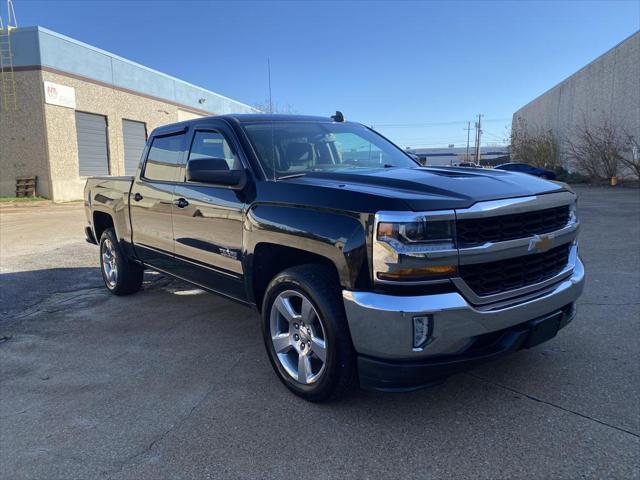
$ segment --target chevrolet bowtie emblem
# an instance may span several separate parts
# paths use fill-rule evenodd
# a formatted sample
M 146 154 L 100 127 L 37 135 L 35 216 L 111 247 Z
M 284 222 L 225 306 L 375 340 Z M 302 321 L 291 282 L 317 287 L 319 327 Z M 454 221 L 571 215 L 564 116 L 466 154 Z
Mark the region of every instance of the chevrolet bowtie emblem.
M 533 252 L 545 252 L 551 248 L 552 244 L 552 237 L 549 235 L 536 235 L 530 240 L 529 244 L 528 251 Z

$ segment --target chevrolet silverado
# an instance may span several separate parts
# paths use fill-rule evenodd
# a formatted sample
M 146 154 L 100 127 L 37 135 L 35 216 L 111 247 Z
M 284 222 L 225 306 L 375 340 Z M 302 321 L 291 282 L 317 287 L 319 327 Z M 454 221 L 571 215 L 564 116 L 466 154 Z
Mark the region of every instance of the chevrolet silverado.
M 99 245 L 101 272 L 107 289 L 118 296 L 134 293 L 141 288 L 144 268 L 159 271 L 259 310 L 267 354 L 278 377 L 292 392 L 308 400 L 321 401 L 339 396 L 351 385 L 386 391 L 405 391 L 436 384 L 452 374 L 518 349 L 533 347 L 552 338 L 575 317 L 575 303 L 584 286 L 584 269 L 578 254 L 576 196 L 566 185 L 523 174 L 498 170 L 422 167 L 407 153 L 368 127 L 344 120 L 339 111 L 332 118 L 285 115 L 220 115 L 159 127 L 149 137 L 134 177 L 89 177 L 85 191 L 87 241 Z

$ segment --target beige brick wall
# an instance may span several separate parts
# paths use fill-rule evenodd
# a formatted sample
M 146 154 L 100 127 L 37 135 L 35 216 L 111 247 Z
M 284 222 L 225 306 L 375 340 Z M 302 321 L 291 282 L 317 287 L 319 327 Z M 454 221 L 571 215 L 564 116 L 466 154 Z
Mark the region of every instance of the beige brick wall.
M 40 71 L 22 71 L 15 73 L 18 110 L 6 109 L 0 104 L 0 196 L 14 196 L 17 176 L 38 176 L 37 194 L 51 199 L 51 191 L 49 165 L 47 155 L 43 101 L 42 75 Z
M 107 116 L 108 136 L 109 166 L 111 175 L 124 175 L 124 150 L 122 126 L 122 119 L 134 120 L 146 123 L 148 133 L 158 126 L 178 121 L 178 107 L 174 105 L 64 75 L 43 71 L 43 80 L 75 88 L 76 110 Z M 79 176 L 77 141 L 75 123 L 75 113 L 73 109 L 46 104 L 44 108 L 45 113 L 54 201 L 63 201 L 81 199 L 86 178 Z
M 16 177 L 37 175 L 38 179 L 38 195 L 58 201 L 81 200 L 86 177 L 79 177 L 78 151 L 74 109 L 44 103 L 44 80 L 75 88 L 76 110 L 106 116 L 108 127 L 109 170 L 112 175 L 124 175 L 124 148 L 122 126 L 123 119 L 145 122 L 148 134 L 158 126 L 198 116 L 175 105 L 61 74 L 44 71 L 15 71 L 18 103 L 17 111 L 2 109 L 0 113 L 0 196 L 14 196 Z

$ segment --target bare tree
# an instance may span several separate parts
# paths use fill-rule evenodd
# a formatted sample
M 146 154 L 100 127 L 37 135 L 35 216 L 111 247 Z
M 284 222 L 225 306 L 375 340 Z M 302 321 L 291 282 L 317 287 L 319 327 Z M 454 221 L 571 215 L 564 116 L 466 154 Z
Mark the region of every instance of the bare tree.
M 512 159 L 551 170 L 558 170 L 561 166 L 559 151 L 559 142 L 552 130 L 545 130 L 539 127 L 528 126 L 523 118 L 518 117 L 516 120 L 511 132 L 511 142 L 510 151 Z
M 624 152 L 626 154 L 622 156 L 620 160 L 622 164 L 628 168 L 640 179 L 640 143 L 636 137 L 626 132 L 625 133 L 625 145 Z
M 293 106 L 289 104 L 279 104 L 275 102 L 270 103 L 268 99 L 264 101 L 256 103 L 251 106 L 261 112 L 271 114 L 281 113 L 284 114 L 293 114 L 297 113 Z
M 573 133 L 567 141 L 569 154 L 575 161 L 578 166 L 593 178 L 598 179 L 608 179 L 618 174 L 618 169 L 623 157 L 622 153 L 625 148 L 623 137 L 619 135 L 614 125 L 608 118 L 597 125 L 590 125 L 584 117 L 582 122 L 574 128 Z

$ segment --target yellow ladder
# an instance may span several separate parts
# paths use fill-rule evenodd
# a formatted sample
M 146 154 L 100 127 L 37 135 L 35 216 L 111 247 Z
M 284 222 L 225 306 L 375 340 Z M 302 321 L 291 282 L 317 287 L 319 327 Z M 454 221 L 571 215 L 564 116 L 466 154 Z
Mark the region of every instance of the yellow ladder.
M 2 103 L 0 108 L 6 111 L 13 110 L 17 110 L 17 104 L 16 83 L 13 64 L 13 55 L 11 43 L 11 33 L 12 27 L 8 26 L 0 30 L 0 90 Z

